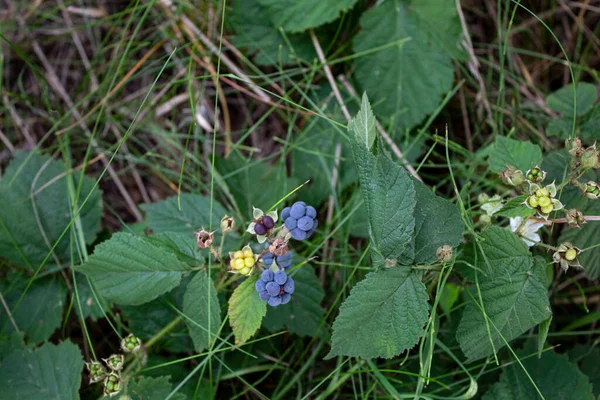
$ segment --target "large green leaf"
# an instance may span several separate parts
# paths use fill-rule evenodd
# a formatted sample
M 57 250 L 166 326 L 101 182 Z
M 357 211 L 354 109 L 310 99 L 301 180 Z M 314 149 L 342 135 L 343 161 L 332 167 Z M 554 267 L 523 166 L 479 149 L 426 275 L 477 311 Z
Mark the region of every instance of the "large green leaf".
M 416 202 L 414 184 L 405 169 L 394 162 L 378 148 L 378 142 L 371 138 L 375 135 L 373 124 L 374 117 L 371 111 L 368 101 L 363 96 L 363 105 L 357 115 L 350 124 L 350 137 L 355 163 L 359 174 L 360 184 L 369 221 L 369 233 L 371 241 L 373 259 L 376 266 L 385 264 L 386 260 L 395 261 L 405 264 L 410 264 L 414 256 L 414 242 L 413 237 L 415 225 L 414 211 Z
M 129 383 L 127 392 L 129 396 L 128 398 L 132 400 L 163 400 L 168 397 L 172 390 L 172 386 L 169 376 L 161 376 L 157 378 L 145 377 L 141 377 L 135 380 L 131 380 Z M 176 394 L 168 398 L 175 400 L 186 400 L 186 395 L 177 392 Z
M 541 359 L 537 357 L 534 343 L 529 342 L 525 349 L 517 353 L 528 374 L 526 374 L 518 363 L 514 362 L 502 368 L 503 372 L 499 382 L 494 385 L 483 397 L 484 400 L 537 400 L 541 398 L 531 381 L 532 379 L 545 400 L 593 400 L 592 388 L 587 377 L 578 370 L 577 366 L 570 362 L 565 354 L 558 354 L 551 350 L 543 353 Z
M 71 210 L 67 184 L 66 170 L 64 165 L 45 156 L 17 151 L 13 160 L 7 168 L 0 184 L 0 256 L 18 265 L 31 265 L 34 269 L 42 262 L 74 216 Z M 88 244 L 93 241 L 100 226 L 102 211 L 101 192 L 95 188 L 79 215 L 85 240 Z M 70 260 L 69 236 L 67 233 L 53 251 L 60 261 Z M 79 202 L 80 204 L 92 189 L 95 182 L 86 177 L 82 182 Z M 54 258 L 50 257 L 47 264 L 54 264 Z M 78 180 L 74 179 L 76 187 Z
M 304 265 L 303 267 L 295 271 L 291 276 L 295 283 L 295 294 L 292 295 L 291 300 L 288 304 L 275 307 L 269 307 L 265 318 L 262 325 L 268 330 L 272 332 L 276 332 L 286 329 L 301 336 L 320 336 L 323 332 L 321 324 L 323 320 L 324 312 L 320 305 L 325 295 L 320 283 L 314 272 L 313 268 L 309 265 Z
M 501 136 L 497 136 L 491 150 L 489 160 L 489 165 L 491 170 L 498 173 L 510 166 L 514 167 L 525 172 L 531 168 L 540 165 L 542 161 L 542 153 L 540 147 L 528 141 L 521 141 Z
M 461 242 L 464 225 L 458 207 L 447 200 L 435 195 L 426 187 L 420 182 L 414 181 L 416 193 L 415 226 L 415 238 L 414 263 L 426 263 L 435 261 L 437 257 L 436 252 L 438 248 L 444 245 L 455 247 Z
M 576 363 L 581 371 L 588 377 L 593 388 L 593 392 L 595 396 L 600 396 L 600 363 L 597 361 L 600 360 L 600 348 L 580 345 L 577 345 L 567 353 L 571 362 Z
M 382 357 L 389 358 L 396 356 L 415 345 L 423 333 L 423 327 L 428 319 L 428 295 L 424 285 L 410 268 L 401 266 L 371 273 L 353 288 L 348 298 L 340 308 L 340 312 L 333 325 L 332 348 L 327 358 L 341 355 L 368 358 Z
M 459 325 L 456 336 L 462 350 L 469 362 L 489 356 L 504 346 L 506 342 L 513 340 L 551 315 L 546 286 L 546 274 L 545 261 L 538 257 L 532 267 L 525 271 L 514 272 L 508 276 L 504 275 L 497 276 L 493 279 L 482 279 L 480 285 L 481 299 L 473 286 L 470 293 L 474 299 L 468 302 Z M 484 316 L 484 311 L 488 319 L 487 325 Z M 491 343 L 490 338 L 493 342 L 493 349 Z M 479 307 L 483 304 L 483 310 Z
M 0 284 L 1 291 L 9 308 L 13 310 L 12 315 L 19 330 L 25 332 L 27 342 L 36 344 L 47 340 L 61 324 L 66 295 L 66 288 L 58 278 L 48 277 L 34 281 L 28 290 L 16 311 L 14 309 L 28 283 L 28 278 L 12 275 L 7 281 Z M 14 332 L 14 328 L 3 308 L 0 314 L 0 327 L 2 334 L 8 335 Z
M 339 0 L 333 1 L 311 0 L 258 0 L 261 5 L 263 5 L 267 15 L 276 26 L 282 26 L 287 32 L 300 32 L 310 28 L 314 28 L 335 20 L 343 12 L 347 11 L 353 7 L 357 0 Z
M 186 316 L 186 322 L 191 336 L 193 340 L 196 352 L 201 352 L 208 347 L 216 339 L 221 323 L 221 319 L 219 302 L 215 288 L 212 279 L 204 272 L 200 271 L 194 277 L 188 285 L 183 300 L 183 311 Z
M 0 397 L 7 399 L 48 400 L 78 400 L 83 364 L 82 356 L 78 347 L 69 341 L 65 341 L 58 345 L 47 343 L 36 350 L 24 349 L 13 353 L 0 362 L 0 382 L 2 382 L 2 393 Z
M 98 293 L 108 300 L 123 305 L 138 305 L 152 300 L 174 288 L 180 283 L 182 274 L 190 270 L 188 266 L 180 262 L 174 254 L 153 245 L 141 237 L 126 233 L 117 233 L 109 240 L 97 246 L 93 255 L 89 257 L 88 261 L 76 268 L 91 278 Z
M 591 221 L 581 226 L 581 228 L 574 228 L 566 227 L 562 232 L 559 239 L 559 243 L 570 242 L 577 247 L 584 249 L 597 245 L 600 237 L 600 223 L 596 221 Z M 600 247 L 594 247 L 594 248 L 584 251 L 578 256 L 578 260 L 583 267 L 586 274 L 591 280 L 600 277 Z M 600 215 L 600 201 L 590 201 L 589 205 L 583 210 L 585 215 Z
M 244 343 L 261 327 L 261 322 L 266 313 L 266 309 L 267 303 L 260 299 L 255 289 L 255 284 L 259 275 L 253 275 L 242 282 L 234 291 L 229 300 L 228 313 L 231 327 L 235 337 L 235 342 L 238 346 Z
M 572 117 L 574 108 L 576 102 L 576 115 L 580 116 L 589 111 L 597 100 L 598 99 L 595 85 L 588 83 L 578 83 L 575 88 L 576 90 L 576 97 L 574 97 L 573 84 L 567 85 L 547 96 L 546 100 L 549 107 L 567 117 Z
M 211 203 L 210 198 L 199 195 L 187 193 L 182 193 L 180 200 L 181 209 L 179 208 L 177 196 L 170 197 L 164 200 L 150 204 L 143 204 L 139 206 L 146 212 L 146 217 L 147 223 L 154 233 L 165 232 L 175 232 L 191 234 L 202 227 L 209 229 L 211 211 Z M 212 223 L 213 227 L 218 227 L 220 220 L 228 212 L 217 202 L 213 200 L 212 209 Z
M 363 14 L 360 20 L 362 29 L 353 42 L 354 53 L 366 52 L 407 38 L 407 43 L 398 43 L 365 56 L 356 59 L 355 77 L 362 89 L 366 90 L 371 100 L 379 104 L 375 113 L 386 118 L 393 118 L 399 128 L 412 128 L 438 107 L 444 94 L 452 88 L 454 72 L 450 54 L 458 54 L 461 28 L 454 2 L 434 0 L 385 0 Z
M 484 279 L 492 280 L 498 277 L 510 279 L 513 274 L 525 272 L 530 270 L 532 263 L 532 259 L 527 246 L 523 241 L 509 230 L 495 226 L 491 226 L 480 234 L 480 238 L 477 242 L 473 241 L 465 246 L 462 259 L 466 262 L 460 264 L 458 269 L 464 276 L 472 282 L 475 282 L 474 274 L 476 268 L 480 271 L 479 278 L 480 283 Z
M 246 48 L 249 53 L 255 53 L 254 58 L 255 63 L 260 65 L 289 64 L 296 62 L 295 57 L 309 61 L 316 57 L 316 53 L 310 38 L 307 34 L 292 34 L 284 35 L 270 19 L 265 18 L 266 12 L 265 7 L 259 4 L 258 0 L 233 0 L 232 5 L 233 12 L 229 15 L 228 20 L 236 34 L 232 41 L 237 48 Z

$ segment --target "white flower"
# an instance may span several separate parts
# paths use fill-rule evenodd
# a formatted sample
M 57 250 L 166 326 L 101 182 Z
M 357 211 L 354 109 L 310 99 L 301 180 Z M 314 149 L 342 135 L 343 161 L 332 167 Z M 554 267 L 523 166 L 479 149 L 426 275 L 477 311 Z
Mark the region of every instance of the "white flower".
M 540 222 L 535 222 L 529 218 L 523 225 L 522 221 L 522 217 L 516 217 L 514 218 L 510 218 L 510 225 L 511 231 L 516 233 L 517 235 L 521 237 L 524 242 L 530 247 L 541 241 L 541 236 L 536 232 L 545 225 Z
M 491 216 L 499 211 L 503 208 L 503 204 L 501 196 L 500 196 L 496 194 L 487 200 L 487 202 L 480 207 L 486 212 L 488 216 Z

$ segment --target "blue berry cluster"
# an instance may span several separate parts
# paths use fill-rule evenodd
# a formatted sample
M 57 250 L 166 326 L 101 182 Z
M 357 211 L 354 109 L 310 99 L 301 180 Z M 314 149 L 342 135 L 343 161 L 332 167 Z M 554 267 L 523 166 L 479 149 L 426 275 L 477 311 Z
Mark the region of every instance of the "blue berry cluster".
M 272 270 L 265 270 L 261 275 L 260 279 L 256 282 L 255 287 L 256 290 L 259 294 L 260 299 L 267 302 L 271 306 L 275 307 L 281 304 L 286 304 L 291 300 L 291 295 L 294 291 L 294 282 L 292 278 L 287 276 L 285 270 L 280 270 L 274 273 Z
M 283 221 L 286 227 L 291 233 L 293 239 L 300 241 L 310 237 L 318 225 L 318 220 L 316 219 L 317 213 L 315 208 L 311 206 L 307 206 L 305 202 L 300 201 L 295 203 L 291 207 L 287 207 L 282 210 L 281 215 Z
M 269 252 L 263 255 L 262 258 L 266 268 L 269 269 L 274 260 L 279 269 L 283 268 L 285 270 L 289 269 L 291 265 L 293 257 L 293 252 L 289 251 L 283 255 L 279 256 L 275 256 L 273 253 Z M 269 247 L 269 243 L 265 243 L 265 248 Z

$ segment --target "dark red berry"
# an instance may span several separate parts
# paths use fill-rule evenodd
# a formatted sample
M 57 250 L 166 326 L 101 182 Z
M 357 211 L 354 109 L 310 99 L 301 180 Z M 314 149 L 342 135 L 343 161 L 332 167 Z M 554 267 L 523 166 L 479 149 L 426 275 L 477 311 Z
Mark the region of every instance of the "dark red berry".
M 258 224 L 255 224 L 254 229 L 257 235 L 265 235 L 268 229 L 266 228 L 264 224 L 260 223 L 256 223 Z
M 273 228 L 275 224 L 273 219 L 269 216 L 264 216 L 262 222 L 263 225 L 268 229 L 269 229 Z

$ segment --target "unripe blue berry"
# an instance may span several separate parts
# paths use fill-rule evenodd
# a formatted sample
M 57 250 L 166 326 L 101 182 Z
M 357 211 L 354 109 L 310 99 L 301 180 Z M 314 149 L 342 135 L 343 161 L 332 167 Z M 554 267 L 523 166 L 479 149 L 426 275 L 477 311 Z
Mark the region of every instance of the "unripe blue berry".
M 266 283 L 267 283 L 273 280 L 274 275 L 273 271 L 269 270 L 265 270 L 261 275 L 261 280 L 262 280 Z
M 282 285 L 287 282 L 285 281 L 288 279 L 286 273 L 282 270 L 275 272 L 274 276 L 274 280 L 278 285 Z
M 296 229 L 291 230 L 291 234 L 293 239 L 300 241 L 306 239 L 308 233 L 298 228 L 294 228 Z
M 298 219 L 304 216 L 306 211 L 305 203 L 301 202 L 297 202 L 292 205 L 290 212 L 290 216 L 294 217 L 294 218 Z
M 297 227 L 302 230 L 305 231 L 310 231 L 312 228 L 314 224 L 314 220 L 310 217 L 306 216 L 304 216 L 297 221 Z
M 291 231 L 292 230 L 296 228 L 297 224 L 297 219 L 293 217 L 287 217 L 289 218 L 285 219 L 285 225 L 287 229 Z

